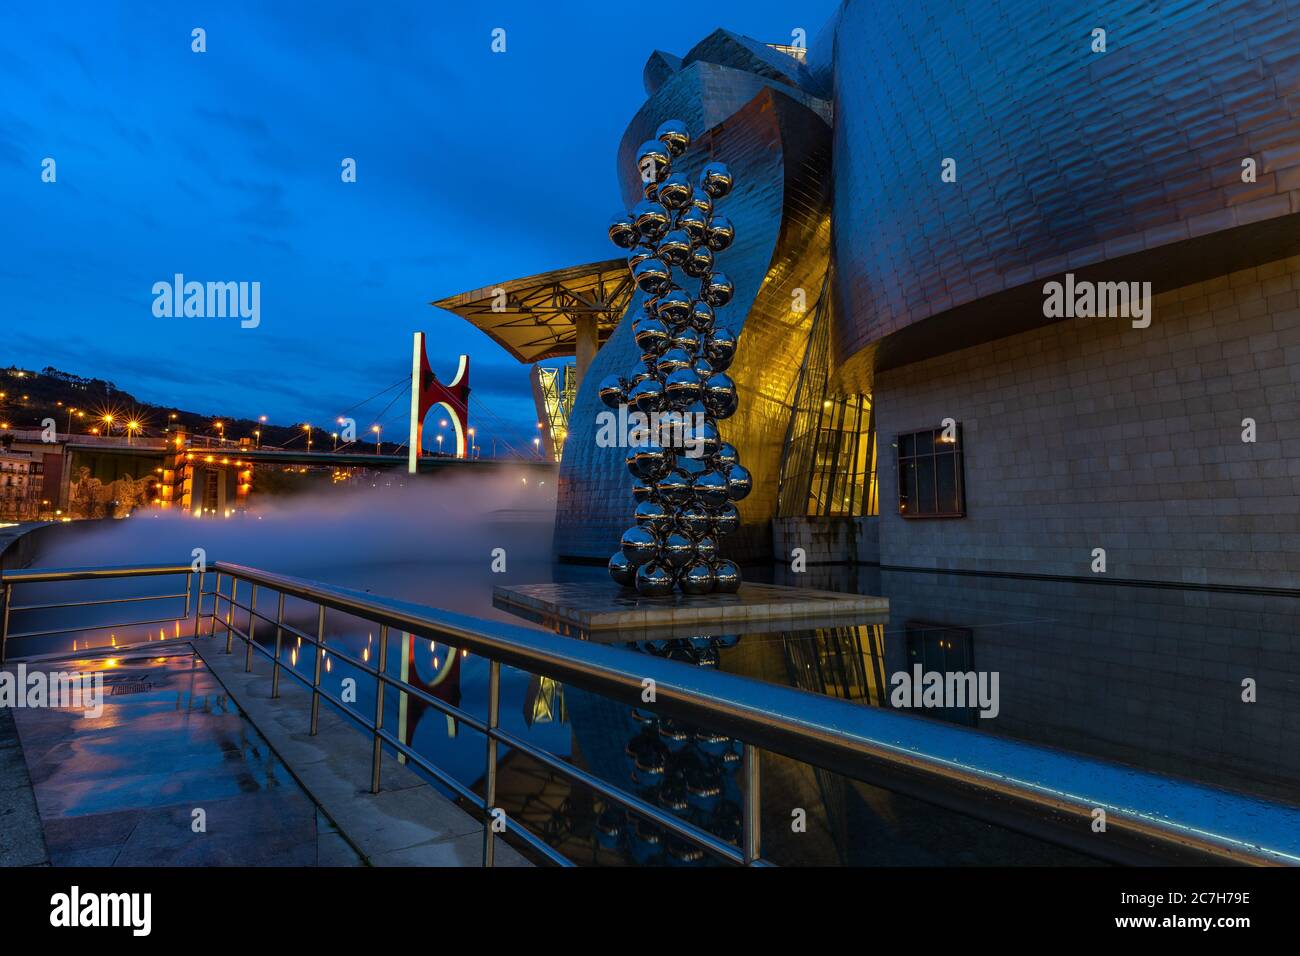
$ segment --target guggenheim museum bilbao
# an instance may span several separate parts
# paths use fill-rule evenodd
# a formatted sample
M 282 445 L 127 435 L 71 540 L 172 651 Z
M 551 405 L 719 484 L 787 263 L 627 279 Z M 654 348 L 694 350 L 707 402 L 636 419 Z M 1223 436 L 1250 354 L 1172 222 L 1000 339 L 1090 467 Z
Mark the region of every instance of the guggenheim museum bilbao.
M 738 561 L 788 560 L 791 547 L 805 547 L 809 561 L 862 561 L 887 567 L 1145 581 L 1211 586 L 1293 588 L 1300 584 L 1300 7 L 1291 0 L 1104 1 L 1093 5 L 1003 0 L 981 3 L 847 0 L 824 28 L 769 44 L 719 28 L 682 55 L 653 50 L 643 68 L 646 96 L 612 157 L 627 210 L 644 197 L 635 154 L 666 120 L 684 120 L 694 139 L 673 168 L 696 175 L 707 162 L 724 161 L 735 176 L 725 209 L 736 230 L 725 264 L 736 294 L 717 314 L 740 334 L 731 369 L 740 403 L 720 428 L 753 476 L 753 492 L 739 503 L 741 526 L 723 548 Z M 606 561 L 629 524 L 627 449 L 597 445 L 598 384 L 641 360 L 629 320 L 643 302 L 622 256 L 460 294 L 435 303 L 472 321 L 533 369 L 534 390 L 561 473 L 554 548 L 561 559 Z

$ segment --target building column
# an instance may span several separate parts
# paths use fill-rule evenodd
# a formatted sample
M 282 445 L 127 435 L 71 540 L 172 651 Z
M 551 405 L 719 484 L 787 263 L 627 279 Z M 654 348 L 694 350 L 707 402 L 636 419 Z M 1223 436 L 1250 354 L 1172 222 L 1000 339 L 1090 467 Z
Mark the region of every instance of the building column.
M 577 315 L 574 320 L 576 340 L 575 349 L 575 370 L 576 382 L 575 387 L 580 387 L 586 372 L 592 361 L 597 350 L 598 341 L 596 319 L 594 315 Z

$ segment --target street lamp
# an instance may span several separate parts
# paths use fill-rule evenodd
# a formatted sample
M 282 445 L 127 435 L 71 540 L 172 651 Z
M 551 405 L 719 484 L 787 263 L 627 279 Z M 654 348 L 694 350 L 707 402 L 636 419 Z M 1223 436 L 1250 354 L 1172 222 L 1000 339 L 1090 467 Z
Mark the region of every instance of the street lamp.
M 338 438 L 339 436 L 337 432 L 332 432 L 331 436 L 333 440 L 333 449 L 336 453 L 338 446 Z
M 470 457 L 477 457 L 475 441 L 475 429 L 471 427 L 468 431 L 470 442 Z
M 303 425 L 303 428 L 306 433 L 307 439 L 307 449 L 309 453 L 311 451 L 312 437 L 312 427 L 309 423 Z
M 381 432 L 381 426 L 377 424 L 372 426 L 372 431 L 376 437 L 376 450 L 375 454 L 379 455 L 381 452 L 382 443 L 380 438 Z
M 125 427 L 128 433 L 128 444 L 132 443 L 134 434 L 142 429 L 139 422 L 133 419 L 127 422 Z
M 105 434 L 111 434 L 114 417 L 112 414 L 104 414 L 101 419 L 105 425 Z
M 536 437 L 533 440 L 535 448 L 535 452 L 540 458 L 540 438 Z
M 441 455 L 442 451 L 443 435 L 439 433 L 436 437 L 438 445 L 438 454 Z
M 71 423 L 73 414 L 78 410 L 75 407 L 69 406 L 68 410 L 68 421 L 66 431 L 69 434 L 71 434 Z

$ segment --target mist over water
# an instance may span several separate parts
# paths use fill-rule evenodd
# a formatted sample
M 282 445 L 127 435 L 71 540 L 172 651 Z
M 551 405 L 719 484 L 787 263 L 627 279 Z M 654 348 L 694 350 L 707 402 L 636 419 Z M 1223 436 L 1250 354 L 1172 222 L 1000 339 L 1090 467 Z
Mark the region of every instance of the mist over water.
M 491 590 L 494 585 L 549 580 L 555 503 L 554 479 L 536 480 L 536 472 L 505 468 L 471 475 L 432 475 L 415 480 L 379 475 L 374 484 L 330 486 L 295 495 L 252 498 L 248 514 L 229 518 L 199 518 L 177 511 L 146 511 L 123 520 L 73 523 L 54 534 L 40 548 L 33 566 L 45 568 L 156 564 L 190 564 L 194 548 L 203 548 L 208 562 L 225 561 L 487 617 L 518 620 L 491 609 Z M 492 552 L 498 547 L 506 550 L 506 572 L 492 572 Z

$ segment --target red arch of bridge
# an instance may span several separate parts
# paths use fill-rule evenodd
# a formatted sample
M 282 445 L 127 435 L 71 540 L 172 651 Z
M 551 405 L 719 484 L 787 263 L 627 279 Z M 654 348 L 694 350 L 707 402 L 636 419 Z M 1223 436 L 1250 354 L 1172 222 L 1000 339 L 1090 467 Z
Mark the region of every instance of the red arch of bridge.
M 418 457 L 422 452 L 422 439 L 425 417 L 436 405 L 445 408 L 452 422 L 456 435 L 456 458 L 466 458 L 468 450 L 469 357 L 460 354 L 457 373 L 449 385 L 441 383 L 431 368 L 427 354 L 425 333 L 417 331 L 414 335 L 412 372 L 411 425 L 408 449 L 408 471 L 415 473 L 418 466 Z

